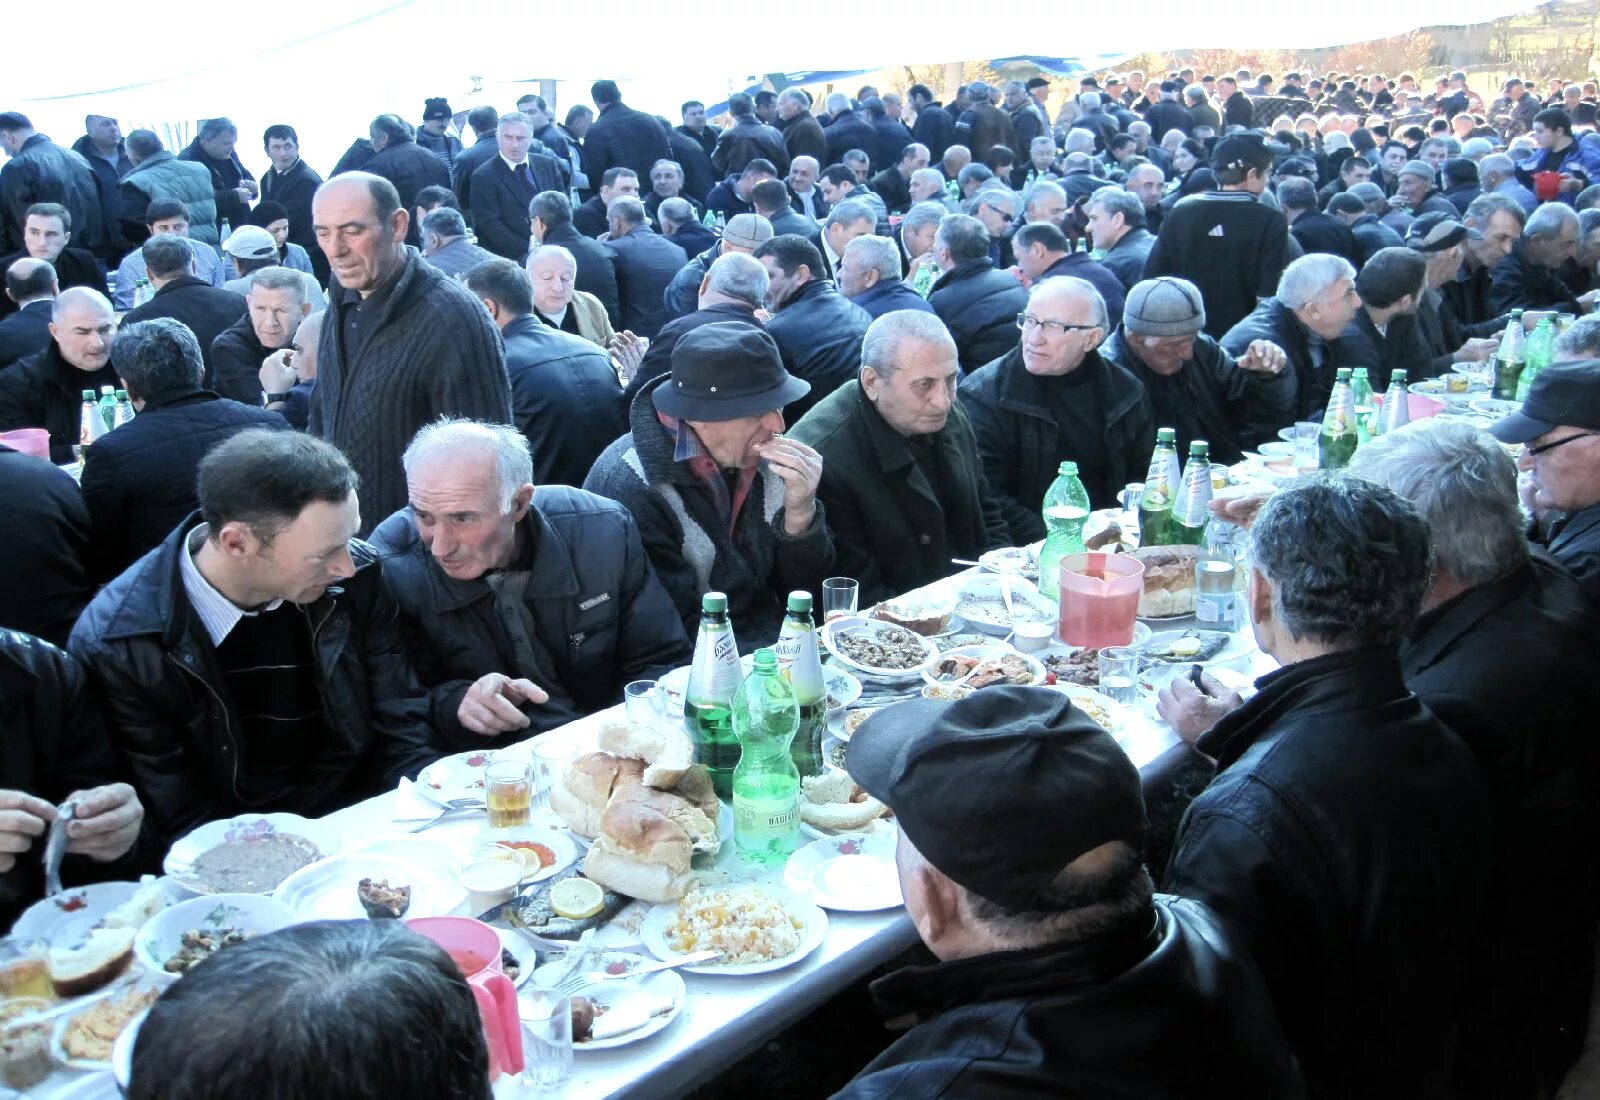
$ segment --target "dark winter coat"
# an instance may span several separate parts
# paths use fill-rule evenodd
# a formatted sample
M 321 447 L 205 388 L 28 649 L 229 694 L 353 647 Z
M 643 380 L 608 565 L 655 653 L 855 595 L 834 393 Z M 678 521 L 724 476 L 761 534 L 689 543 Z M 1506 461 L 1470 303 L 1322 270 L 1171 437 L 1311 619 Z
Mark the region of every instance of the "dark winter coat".
M 901 121 L 885 115 L 881 117 L 869 117 L 868 121 L 874 132 L 874 141 L 868 152 L 872 163 L 878 170 L 897 167 L 901 160 L 906 146 L 914 142 L 911 133 Z
M 1559 270 L 1535 264 L 1527 257 L 1524 240 L 1520 239 L 1513 244 L 1511 252 L 1490 270 L 1490 308 L 1493 313 L 1504 314 L 1515 308 L 1527 310 L 1553 310 L 1581 316 L 1584 310 L 1575 300 L 1571 289 L 1563 279 Z
M 1113 329 L 1121 323 L 1125 299 L 1125 291 L 1118 277 L 1101 263 L 1092 259 L 1088 253 L 1066 253 L 1056 260 L 1034 281 L 1034 285 L 1053 277 L 1075 277 L 1089 282 L 1100 294 L 1106 305 L 1109 324 Z
M 958 143 L 953 120 L 938 102 L 933 102 L 919 112 L 911 132 L 914 141 L 924 145 L 929 149 L 931 165 L 938 165 L 949 146 Z
M 666 322 L 663 298 L 666 289 L 687 260 L 684 250 L 671 240 L 656 233 L 649 226 L 640 224 L 623 237 L 615 237 L 603 243 L 614 255 L 622 329 L 632 331 L 635 335 L 653 339 Z
M 1010 272 L 996 270 L 990 259 L 963 261 L 939 276 L 929 293 L 928 302 L 948 327 L 956 343 L 960 365 L 964 371 L 971 372 L 1017 346 L 1020 339 L 1015 317 L 1026 308 L 1029 293 Z
M 433 152 L 420 146 L 412 139 L 392 139 L 366 163 L 362 170 L 381 176 L 391 182 L 398 192 L 402 209 L 409 211 L 415 210 L 417 193 L 427 186 L 450 187 L 450 173 L 442 161 Z M 420 245 L 420 226 L 409 224 L 405 243 L 414 247 Z
M 613 166 L 630 168 L 641 181 L 648 181 L 651 167 L 657 160 L 669 158 L 670 146 L 666 136 L 654 117 L 616 102 L 602 108 L 584 138 L 582 154 L 583 169 L 591 188 L 598 192 L 605 171 Z
M 57 275 L 57 285 L 60 290 L 82 286 L 95 290 L 109 298 L 110 294 L 105 274 L 93 254 L 83 249 L 71 247 L 63 249 L 52 263 Z M 0 258 L 0 291 L 3 291 L 5 274 L 16 261 L 28 257 L 26 248 Z M 8 295 L 0 294 L 0 319 L 10 315 L 18 308 Z
M 793 424 L 825 397 L 854 378 L 861 365 L 861 343 L 873 317 L 837 292 L 829 279 L 811 279 L 771 316 L 766 329 L 776 342 L 789 373 L 810 383 L 810 392 L 784 408 L 785 422 Z
M 547 227 L 541 244 L 559 245 L 573 253 L 577 266 L 575 289 L 593 295 L 602 305 L 613 327 L 617 326 L 621 320 L 618 286 L 613 253 L 598 242 L 581 234 L 572 224 L 555 227 Z
M 1285 352 L 1289 363 L 1282 375 L 1293 380 L 1293 408 L 1290 420 L 1320 419 L 1332 389 L 1338 365 L 1355 365 L 1346 361 L 1346 351 L 1342 340 L 1322 341 L 1323 353 L 1320 365 L 1315 362 L 1313 346 L 1319 339 L 1304 326 L 1289 308 L 1273 297 L 1262 301 L 1252 313 L 1230 329 L 1218 343 L 1226 353 L 1237 359 L 1245 354 L 1252 341 L 1269 340 Z
M 1358 250 L 1359 261 L 1356 265 L 1358 269 L 1378 251 L 1386 247 L 1402 247 L 1405 241 L 1395 230 L 1384 224 L 1374 215 L 1364 213 L 1350 228 Z
M 262 200 L 277 202 L 285 207 L 289 221 L 288 242 L 300 245 L 310 257 L 317 280 L 323 286 L 328 285 L 330 278 L 328 263 L 318 244 L 313 225 L 312 202 L 316 190 L 324 182 L 321 176 L 300 159 L 286 173 L 280 173 L 270 165 L 259 181 Z
M 85 372 L 67 363 L 60 355 L 58 346 L 52 341 L 42 352 L 23 358 L 0 373 L 0 432 L 29 427 L 48 429 L 51 461 L 62 465 L 74 460 L 73 447 L 79 442 L 82 392 L 91 389 L 98 395 L 103 387 L 121 388 L 121 381 L 114 365 L 110 363 L 95 372 Z
M 260 406 L 263 392 L 258 376 L 263 360 L 278 349 L 268 348 L 259 341 L 250 316 L 244 315 L 216 337 L 211 347 L 212 362 L 214 366 L 214 383 L 211 387 L 221 396 L 250 406 Z
M 196 337 L 206 369 L 201 385 L 215 390 L 216 366 L 213 356 L 213 344 L 224 331 L 242 320 L 246 327 L 250 326 L 247 301 L 243 295 L 213 286 L 191 275 L 184 275 L 164 284 L 149 301 L 127 312 L 123 317 L 122 326 L 158 318 L 170 318 L 184 323 Z M 255 399 L 246 403 L 259 404 L 260 389 L 257 377 L 261 364 L 258 358 L 249 375 L 249 385 L 254 388 Z
M 787 120 L 780 120 L 779 125 L 791 162 L 801 156 L 810 156 L 818 162 L 819 168 L 827 168 L 832 162 L 829 158 L 829 146 L 826 134 L 817 118 L 808 112 L 803 112 Z
M 490 132 L 477 138 L 474 144 L 461 151 L 455 158 L 451 171 L 451 181 L 462 212 L 470 219 L 472 175 L 477 169 L 498 157 L 498 140 L 496 130 Z
M 479 246 L 495 254 L 519 263 L 527 256 L 530 244 L 530 226 L 529 207 L 534 196 L 545 190 L 562 190 L 559 171 L 553 158 L 532 154 L 528 157 L 528 180 L 520 181 L 512 168 L 497 154 L 473 171 L 469 193 L 472 222 Z
M 86 570 L 92 542 L 90 519 L 77 487 L 70 476 L 47 461 L 0 444 L 0 508 L 11 526 L 6 535 L 7 580 L 0 588 L 0 628 L 22 631 L 63 646 L 74 623 L 95 590 Z
M 753 307 L 744 303 L 725 302 L 710 305 L 702 310 L 696 310 L 667 322 L 649 346 L 633 378 L 625 389 L 623 403 L 624 411 L 632 408 L 634 398 L 646 384 L 670 371 L 672 350 L 684 335 L 705 324 L 721 322 L 735 322 L 764 327 L 755 317 Z
M 19 152 L 0 166 L 0 253 L 25 249 L 24 225 L 27 208 L 36 203 L 53 202 L 66 206 L 71 218 L 71 232 L 77 247 L 101 255 L 118 235 L 115 224 L 108 225 L 95 172 L 83 157 L 50 141 L 46 135 L 36 133 L 25 142 Z
M 1149 253 L 1155 242 L 1155 235 L 1145 228 L 1140 227 L 1129 230 L 1100 258 L 1099 263 L 1113 274 L 1126 292 L 1143 279 L 1143 274 Z
M 53 301 L 47 299 L 32 302 L 0 320 L 0 370 L 23 357 L 41 352 L 52 340 L 49 330 L 53 311 Z
M 1360 249 L 1352 230 L 1341 218 L 1325 213 L 1311 211 L 1303 214 L 1290 224 L 1290 231 L 1306 253 L 1327 253 L 1343 257 L 1359 270 L 1363 261 Z
M 853 149 L 858 149 L 868 154 L 869 161 L 872 157 L 877 137 L 876 132 L 870 122 L 853 110 L 847 110 L 835 115 L 824 131 L 827 142 L 828 158 L 823 167 L 842 162 L 844 154 Z M 873 163 L 870 167 L 879 168 L 888 166 Z
M 668 322 L 692 314 L 697 309 L 699 289 L 711 265 L 720 254 L 720 242 L 689 260 L 674 277 L 663 295 L 663 306 Z
M 254 177 L 244 166 L 236 150 L 228 158 L 219 160 L 208 155 L 197 138 L 178 155 L 178 159 L 197 163 L 206 168 L 211 176 L 218 225 L 225 220 L 235 227 L 244 224 L 249 207 L 235 192 L 244 180 L 254 181 Z
M 1003 145 L 1017 154 L 1019 159 L 1026 159 L 1026 152 L 1018 150 L 1014 124 L 1007 113 L 991 104 L 977 104 L 960 116 L 955 127 L 957 141 L 969 147 L 973 163 L 986 164 L 989 152 L 997 145 Z
M 702 205 L 718 178 L 708 153 L 697 140 L 675 131 L 668 137 L 671 159 L 680 165 L 684 174 L 682 192 L 684 196 Z M 641 177 L 641 186 L 648 182 L 648 176 Z
M 914 290 L 898 280 L 881 279 L 878 283 L 850 300 L 866 312 L 874 320 L 886 313 L 905 310 L 934 313 L 933 307 Z
M 1600 505 L 1594 505 L 1576 512 L 1559 513 L 1553 518 L 1543 539 L 1543 543 L 1553 557 L 1575 577 L 1600 605 Z
M 590 341 L 556 330 L 528 314 L 510 321 L 502 330 L 511 389 L 513 422 L 529 441 L 533 456 L 535 484 L 581 485 L 597 457 L 609 443 L 627 431 L 626 412 L 617 379 L 608 356 Z
M 1219 191 L 1190 196 L 1179 201 L 1166 216 L 1147 260 L 1144 277 L 1173 276 L 1192 281 L 1201 292 L 1206 306 L 1206 333 L 1219 339 L 1254 309 L 1259 299 L 1273 295 L 1287 261 L 1288 229 L 1284 214 L 1259 202 L 1247 191 Z
M 712 168 L 718 173 L 740 175 L 751 160 L 764 159 L 772 162 L 779 180 L 787 176 L 791 158 L 781 132 L 774 127 L 760 122 L 755 115 L 735 119 L 733 125 L 721 133 L 711 157 Z

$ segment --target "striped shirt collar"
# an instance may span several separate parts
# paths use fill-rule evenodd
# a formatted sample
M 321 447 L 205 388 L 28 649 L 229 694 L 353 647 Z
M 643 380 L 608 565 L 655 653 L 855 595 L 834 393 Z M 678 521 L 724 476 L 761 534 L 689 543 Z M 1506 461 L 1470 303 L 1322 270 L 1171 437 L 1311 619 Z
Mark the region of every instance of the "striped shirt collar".
M 189 532 L 180 559 L 180 572 L 184 588 L 192 608 L 200 619 L 213 646 L 219 646 L 243 617 L 273 610 L 282 604 L 284 600 L 277 599 L 254 611 L 247 612 L 241 609 L 214 587 L 203 575 L 193 558 L 208 536 L 208 525 L 202 522 Z

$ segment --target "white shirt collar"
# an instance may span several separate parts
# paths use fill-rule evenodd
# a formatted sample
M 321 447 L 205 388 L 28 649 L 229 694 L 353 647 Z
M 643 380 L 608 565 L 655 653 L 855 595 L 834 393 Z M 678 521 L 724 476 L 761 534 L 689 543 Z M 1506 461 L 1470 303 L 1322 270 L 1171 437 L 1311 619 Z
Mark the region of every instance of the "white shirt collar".
M 193 558 L 208 536 L 208 525 L 202 522 L 189 532 L 180 556 L 180 573 L 186 594 L 193 609 L 201 621 L 214 647 L 220 645 L 243 617 L 277 609 L 283 602 L 280 598 L 254 612 L 245 612 L 220 592 L 204 577 Z
M 526 157 L 521 161 L 513 161 L 508 158 L 501 152 L 498 157 L 514 172 L 516 167 L 523 164 L 529 163 Z

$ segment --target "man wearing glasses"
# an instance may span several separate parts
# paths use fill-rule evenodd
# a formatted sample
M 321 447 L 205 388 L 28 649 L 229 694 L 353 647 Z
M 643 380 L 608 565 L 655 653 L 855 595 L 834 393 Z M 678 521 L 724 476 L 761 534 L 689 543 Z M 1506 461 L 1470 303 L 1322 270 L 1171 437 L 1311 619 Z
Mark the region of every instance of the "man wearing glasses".
M 989 238 L 989 255 L 996 268 L 1003 270 L 1012 266 L 1015 261 L 1007 236 L 1015 220 L 1019 201 L 1016 193 L 1001 185 L 983 187 L 972 201 L 972 213 L 984 226 Z
M 1127 370 L 1104 359 L 1097 350 L 1110 331 L 1105 301 L 1092 284 L 1071 275 L 1047 279 L 1034 287 L 1015 323 L 1021 332 L 1020 345 L 968 376 L 958 390 L 972 423 L 988 483 L 998 496 L 1016 546 L 1044 537 L 1040 504 L 1062 461 L 1074 461 L 1095 509 L 1114 505 L 1118 491 L 1143 473 L 1154 443 L 1155 423 L 1151 405 L 1142 385 Z
M 1600 441 L 1600 359 L 1552 365 L 1536 377 L 1520 410 L 1492 424 L 1489 431 L 1503 442 L 1527 444 L 1517 464 L 1524 473 L 1522 492 L 1524 502 L 1537 512 L 1551 512 L 1542 541 L 1551 554 L 1575 576 L 1596 599 L 1600 599 Z

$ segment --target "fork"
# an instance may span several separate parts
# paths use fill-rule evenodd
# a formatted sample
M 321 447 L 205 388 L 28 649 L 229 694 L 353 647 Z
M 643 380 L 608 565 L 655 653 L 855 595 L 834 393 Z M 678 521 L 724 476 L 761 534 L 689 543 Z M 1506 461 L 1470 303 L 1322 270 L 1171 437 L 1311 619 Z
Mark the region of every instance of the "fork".
M 486 809 L 486 802 L 476 799 L 453 799 L 433 817 L 404 831 L 411 833 L 419 832 L 438 823 L 446 817 L 459 813 L 468 812 L 473 812 Z
M 705 950 L 667 961 L 645 965 L 626 972 L 613 974 L 605 972 L 595 971 L 570 976 L 555 986 L 554 991 L 558 996 L 569 997 L 584 989 L 607 981 L 633 978 L 686 966 L 706 963 L 721 957 L 722 952 L 714 950 Z

